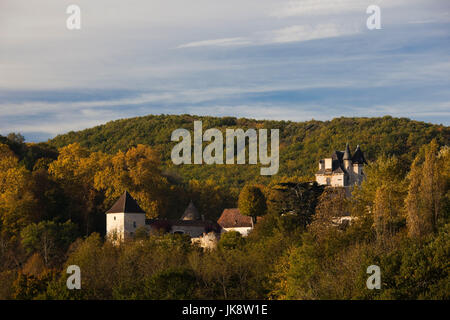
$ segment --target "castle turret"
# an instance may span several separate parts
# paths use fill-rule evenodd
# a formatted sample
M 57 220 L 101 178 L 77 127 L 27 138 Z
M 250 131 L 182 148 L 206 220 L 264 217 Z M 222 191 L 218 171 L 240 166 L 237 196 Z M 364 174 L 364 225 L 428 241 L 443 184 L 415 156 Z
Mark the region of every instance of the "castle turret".
M 364 179 L 364 175 L 363 168 L 364 164 L 367 164 L 366 160 L 362 151 L 361 150 L 359 145 L 358 144 L 354 154 L 352 158 L 353 168 L 353 170 L 355 174 L 355 182 L 356 184 L 360 184 L 363 180 Z
M 357 164 L 364 165 L 362 164 L 367 164 L 366 160 L 362 151 L 361 150 L 359 145 L 358 144 L 354 154 L 352 158 L 352 162 Z
M 350 171 L 352 171 L 351 167 L 352 165 L 352 158 L 350 152 L 349 144 L 347 142 L 346 147 L 343 157 L 343 162 L 345 170 Z

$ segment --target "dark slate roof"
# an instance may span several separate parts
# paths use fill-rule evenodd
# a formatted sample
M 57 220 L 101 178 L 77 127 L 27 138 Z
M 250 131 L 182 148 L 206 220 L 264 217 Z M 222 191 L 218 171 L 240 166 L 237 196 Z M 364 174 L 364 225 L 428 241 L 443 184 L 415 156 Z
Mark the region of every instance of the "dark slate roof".
M 315 174 L 320 174 L 343 173 L 348 173 L 344 167 L 344 160 L 351 160 L 354 165 L 354 163 L 363 164 L 367 164 L 363 153 L 358 145 L 353 156 L 351 155 L 348 142 L 345 151 L 334 151 L 331 156 L 332 160 L 332 169 L 319 169 Z M 324 160 L 319 160 L 322 161 Z
M 347 142 L 346 147 L 343 157 L 343 160 L 351 160 L 351 157 L 349 145 Z
M 344 153 L 343 151 L 339 151 L 335 150 L 331 156 L 332 159 L 335 160 L 339 160 L 337 161 L 342 162 Z
M 246 216 L 241 214 L 238 208 L 233 208 L 229 209 L 225 209 L 217 222 L 222 228 L 226 228 L 247 227 L 252 227 L 252 219 L 250 216 Z
M 362 151 L 361 150 L 359 145 L 358 144 L 354 154 L 352 158 L 352 162 L 354 163 L 363 164 L 367 164 L 366 160 Z
M 165 229 L 166 232 L 170 231 L 171 228 L 176 226 L 180 227 L 203 227 L 204 231 L 208 233 L 208 232 L 212 231 L 216 232 L 220 232 L 221 227 L 218 223 L 208 220 L 179 220 L 169 219 L 165 220 L 153 219 L 147 219 L 145 224 L 154 228 L 159 229 Z
M 181 218 L 181 220 L 200 220 L 201 218 L 199 213 L 197 209 L 191 200 L 189 204 Z
M 332 172 L 335 173 L 345 173 L 347 172 L 344 167 L 343 162 L 345 154 L 345 152 L 343 151 L 334 151 L 331 158 L 332 158 Z
M 139 206 L 134 198 L 133 198 L 126 190 L 116 202 L 106 213 L 140 213 L 145 214 L 145 210 L 144 212 Z

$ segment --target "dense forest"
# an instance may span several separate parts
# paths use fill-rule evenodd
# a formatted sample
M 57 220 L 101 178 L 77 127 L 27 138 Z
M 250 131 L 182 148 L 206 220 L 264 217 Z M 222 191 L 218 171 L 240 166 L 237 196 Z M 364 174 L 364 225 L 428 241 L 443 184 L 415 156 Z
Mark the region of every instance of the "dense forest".
M 22 135 L 13 133 L 0 138 L 0 299 L 449 299 L 450 285 L 450 190 L 450 131 L 448 127 L 389 117 L 377 118 L 341 118 L 330 121 L 289 122 L 261 121 L 246 119 L 163 115 L 113 121 L 101 126 L 59 136 L 45 143 L 25 143 Z M 272 177 L 262 177 L 255 166 L 243 165 L 209 166 L 189 165 L 175 166 L 170 163 L 171 132 L 179 127 L 191 130 L 193 119 L 203 121 L 203 128 L 280 128 L 280 172 Z M 187 236 L 156 233 L 136 232 L 135 239 L 116 246 L 105 240 L 105 213 L 124 190 L 128 190 L 151 218 L 178 218 L 191 199 L 203 215 L 216 220 L 224 208 L 239 206 L 242 213 L 258 217 L 254 230 L 245 238 L 234 232 L 224 233 L 215 250 L 205 251 L 191 243 Z M 346 141 L 353 146 L 360 144 L 369 163 L 365 168 L 366 178 L 349 199 L 342 188 L 325 188 L 312 183 L 318 160 L 344 148 Z M 77 264 L 81 270 L 82 290 L 68 290 L 66 267 Z M 381 290 L 368 290 L 366 268 L 374 264 L 380 266 L 382 282 Z M 352 217 L 351 223 L 335 223 L 343 215 Z
M 243 118 L 225 117 L 203 117 L 188 115 L 149 115 L 149 116 L 112 121 L 100 126 L 77 132 L 71 132 L 56 137 L 49 141 L 49 145 L 59 148 L 75 142 L 90 150 L 113 154 L 120 150 L 124 151 L 139 144 L 151 146 L 160 156 L 163 167 L 186 180 L 194 179 L 203 180 L 211 179 L 230 190 L 235 198 L 243 185 L 251 181 L 258 183 L 267 184 L 272 180 L 284 177 L 299 177 L 313 180 L 319 159 L 329 157 L 334 150 L 343 150 L 347 142 L 354 148 L 359 144 L 368 160 L 372 161 L 383 155 L 398 157 L 406 168 L 410 166 L 420 147 L 436 138 L 440 145 L 447 145 L 450 138 L 450 131 L 449 127 L 410 120 L 406 118 L 393 118 L 389 116 L 378 118 L 337 118 L 330 121 L 311 121 L 303 122 L 281 121 L 261 121 Z M 259 166 L 249 165 L 230 166 L 226 165 L 190 165 L 174 166 L 170 158 L 171 150 L 176 143 L 170 140 L 172 131 L 183 127 L 193 133 L 193 120 L 202 120 L 204 131 L 209 128 L 217 128 L 223 132 L 227 129 L 239 128 L 246 129 L 251 128 L 280 129 L 280 171 L 273 177 L 261 177 Z

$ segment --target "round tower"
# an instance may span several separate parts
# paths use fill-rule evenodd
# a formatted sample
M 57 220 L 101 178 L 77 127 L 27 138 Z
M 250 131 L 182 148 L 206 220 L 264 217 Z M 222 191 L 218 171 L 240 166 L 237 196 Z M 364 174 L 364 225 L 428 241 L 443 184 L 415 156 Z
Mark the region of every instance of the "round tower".
M 344 167 L 349 173 L 353 170 L 351 169 L 352 165 L 352 158 L 350 152 L 349 144 L 347 142 L 346 147 L 343 157 L 343 161 Z

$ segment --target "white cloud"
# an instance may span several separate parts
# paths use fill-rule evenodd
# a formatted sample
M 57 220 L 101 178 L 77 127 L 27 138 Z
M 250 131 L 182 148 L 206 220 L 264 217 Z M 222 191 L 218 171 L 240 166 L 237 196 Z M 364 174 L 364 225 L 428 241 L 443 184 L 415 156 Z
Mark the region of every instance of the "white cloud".
M 337 15 L 342 15 L 359 12 L 363 16 L 365 15 L 367 6 L 374 4 L 378 5 L 383 9 L 417 3 L 424 0 L 294 0 L 285 2 L 276 10 L 270 13 L 270 15 L 281 18 L 290 17 L 322 16 Z
M 237 38 L 228 38 L 216 39 L 191 42 L 178 46 L 178 48 L 202 47 L 209 46 L 222 46 L 220 47 L 229 46 L 244 45 L 252 43 L 250 41 L 244 38 L 240 37 L 235 37 Z
M 337 37 L 345 35 L 354 34 L 358 33 L 358 27 L 349 28 L 348 26 L 340 26 L 335 24 L 331 24 L 309 25 L 296 25 L 281 29 L 270 32 L 271 37 L 270 42 L 279 43 L 295 42 L 302 41 L 306 41 L 316 39 L 326 38 Z
M 322 1 L 314 0 L 296 0 L 294 1 L 289 1 L 281 6 L 278 10 L 274 11 L 271 15 L 278 17 L 304 16 L 313 15 L 326 15 L 340 13 L 345 13 L 355 11 L 365 7 L 361 0 L 320 0 Z
M 344 36 L 359 33 L 360 29 L 357 25 L 347 24 L 341 25 L 333 23 L 325 23 L 323 24 L 311 24 L 295 25 L 279 29 L 253 34 L 252 37 L 246 38 L 239 37 L 235 38 L 230 38 L 207 40 L 187 43 L 177 47 L 180 48 L 203 47 L 210 46 L 216 46 L 220 47 L 244 45 L 262 45 L 274 43 L 283 43 L 307 41 L 311 40 Z

